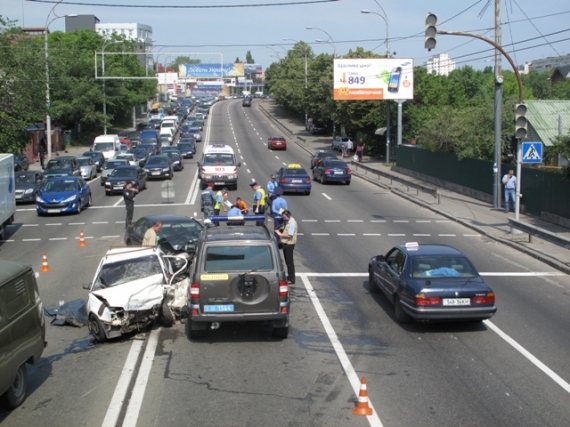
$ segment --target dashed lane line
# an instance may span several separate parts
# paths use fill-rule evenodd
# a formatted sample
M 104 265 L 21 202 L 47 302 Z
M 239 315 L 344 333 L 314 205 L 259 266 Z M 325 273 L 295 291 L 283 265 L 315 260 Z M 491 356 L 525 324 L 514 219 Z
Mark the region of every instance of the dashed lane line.
M 333 199 L 326 194 L 327 193 L 322 193 L 323 196 L 329 200 L 331 200 Z

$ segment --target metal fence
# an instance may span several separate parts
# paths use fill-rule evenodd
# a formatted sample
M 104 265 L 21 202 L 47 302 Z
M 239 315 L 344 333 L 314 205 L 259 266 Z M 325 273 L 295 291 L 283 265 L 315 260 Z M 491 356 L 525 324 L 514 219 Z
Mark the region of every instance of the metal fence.
M 460 160 L 454 155 L 445 153 L 434 152 L 415 146 L 399 145 L 397 149 L 397 166 L 447 181 L 492 195 L 493 191 L 493 162 L 468 158 Z M 543 211 L 570 219 L 570 181 L 565 179 L 563 175 L 523 166 L 522 173 L 521 186 L 522 202 L 525 206 L 526 212 L 540 216 Z M 502 164 L 501 171 L 502 175 L 510 169 L 516 170 L 516 165 Z

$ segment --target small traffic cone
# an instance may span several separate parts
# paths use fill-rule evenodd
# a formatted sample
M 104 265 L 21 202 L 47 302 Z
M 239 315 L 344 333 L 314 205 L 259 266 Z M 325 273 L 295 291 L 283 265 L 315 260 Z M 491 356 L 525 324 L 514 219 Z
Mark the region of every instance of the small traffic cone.
M 80 230 L 79 244 L 77 245 L 80 247 L 86 247 L 87 245 L 84 235 L 83 230 Z
M 43 254 L 42 262 L 42 266 L 40 270 L 40 272 L 44 273 L 51 272 L 51 268 L 49 267 L 46 253 L 45 251 Z
M 369 403 L 366 383 L 366 379 L 364 376 L 361 381 L 361 385 L 358 400 L 357 406 L 353 409 L 353 415 L 372 415 L 373 412 L 369 405 Z

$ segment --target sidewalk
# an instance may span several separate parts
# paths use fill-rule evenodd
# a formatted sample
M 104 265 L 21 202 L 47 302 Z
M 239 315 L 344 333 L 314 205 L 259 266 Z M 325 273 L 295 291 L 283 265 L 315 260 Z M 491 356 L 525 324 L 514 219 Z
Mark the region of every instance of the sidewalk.
M 494 210 L 490 204 L 443 188 L 427 185 L 422 181 L 401 173 L 393 171 L 391 167 L 385 165 L 378 160 L 365 156 L 362 165 L 350 160 L 354 175 L 390 190 L 394 193 L 443 216 L 455 221 L 487 237 L 523 252 L 565 273 L 570 274 L 570 229 L 558 226 L 534 216 L 520 213 L 518 222 L 514 221 L 515 213 L 504 213 L 504 209 Z M 290 117 L 276 106 L 272 100 L 262 100 L 258 105 L 288 135 L 290 142 L 294 142 L 310 153 L 320 150 L 331 150 L 331 137 L 310 135 L 305 129 L 301 121 Z

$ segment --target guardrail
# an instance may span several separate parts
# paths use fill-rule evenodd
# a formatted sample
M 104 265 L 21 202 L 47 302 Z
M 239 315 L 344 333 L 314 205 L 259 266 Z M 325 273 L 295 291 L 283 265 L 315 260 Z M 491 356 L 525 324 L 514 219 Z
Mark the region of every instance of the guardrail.
M 379 181 L 381 176 L 388 179 L 392 186 L 394 181 L 406 186 L 408 192 L 410 187 L 414 188 L 418 191 L 422 191 L 431 195 L 437 199 L 437 204 L 440 205 L 440 195 L 437 187 L 430 186 L 406 180 L 396 176 L 380 170 L 366 166 L 361 163 L 351 160 L 351 165 L 356 172 L 359 168 L 364 170 L 366 176 L 369 172 L 376 175 L 377 175 Z
M 532 235 L 544 238 L 552 242 L 565 248 L 570 249 L 570 239 L 557 233 L 552 232 L 548 230 L 533 225 L 513 218 L 508 219 L 510 226 L 521 230 Z

